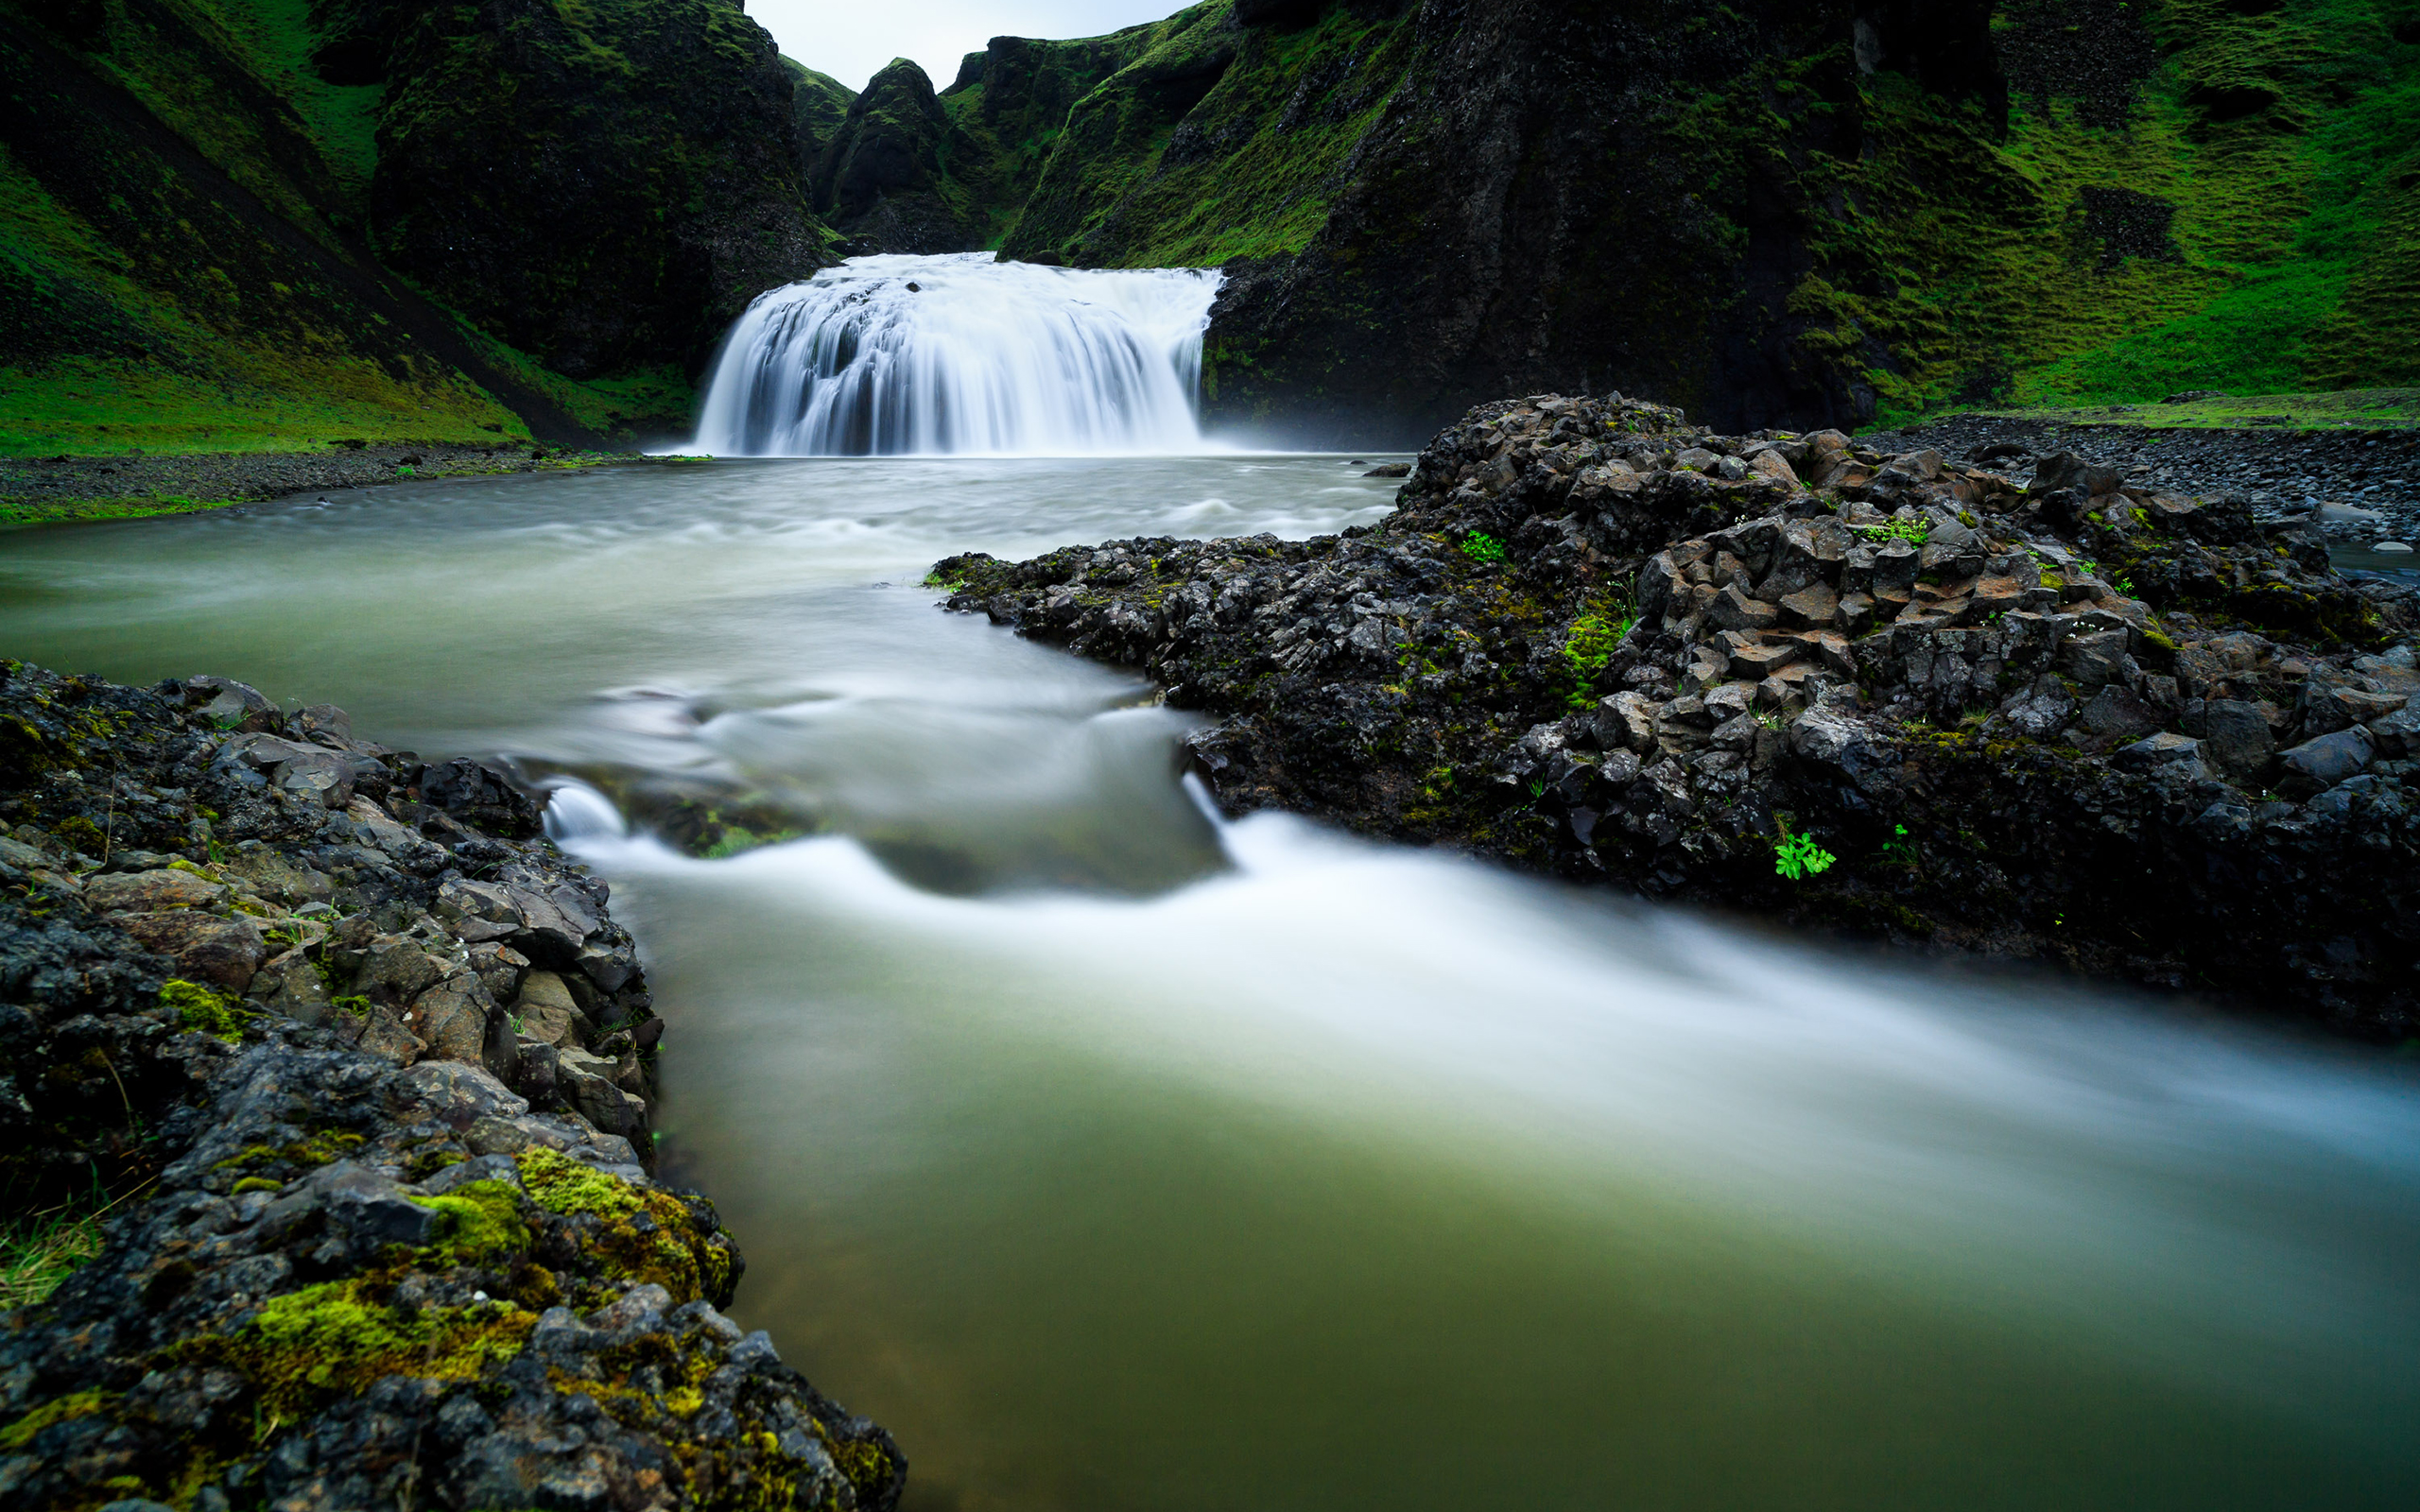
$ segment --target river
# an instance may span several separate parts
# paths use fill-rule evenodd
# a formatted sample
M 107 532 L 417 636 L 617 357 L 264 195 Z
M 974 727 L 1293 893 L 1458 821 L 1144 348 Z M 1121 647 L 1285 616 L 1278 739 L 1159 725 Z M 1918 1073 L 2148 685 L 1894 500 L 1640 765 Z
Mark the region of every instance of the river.
M 2092 992 L 1855 954 L 1334 834 L 1281 816 L 1214 824 L 1174 770 L 1181 721 L 1136 682 L 937 609 L 918 579 L 936 557 L 1149 534 L 1314 533 L 1377 517 L 1390 494 L 1346 457 L 736 461 L 413 485 L 204 514 L 0 537 L 0 650 L 136 682 L 208 670 L 248 679 L 284 702 L 336 700 L 389 743 L 660 776 L 737 778 L 783 797 L 814 836 L 710 862 L 594 831 L 579 841 L 643 944 L 666 1016 L 666 1167 L 713 1193 L 752 1262 L 736 1311 L 830 1394 L 892 1428 L 913 1460 L 912 1512 L 1116 1512 L 1145 1508 L 2387 1508 L 2420 1495 L 2420 1077 L 2390 1062 Z

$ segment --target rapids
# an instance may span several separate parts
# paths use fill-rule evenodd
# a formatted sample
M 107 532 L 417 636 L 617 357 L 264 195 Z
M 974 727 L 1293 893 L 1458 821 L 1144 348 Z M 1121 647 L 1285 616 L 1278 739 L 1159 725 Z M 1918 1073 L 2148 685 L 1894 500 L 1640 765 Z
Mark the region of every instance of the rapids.
M 1377 516 L 1391 490 L 1340 457 L 764 461 L 401 485 L 331 501 L 12 534 L 0 557 L 0 648 L 48 665 L 141 681 L 212 669 L 291 701 L 343 703 L 366 733 L 427 751 L 512 751 L 534 769 L 675 781 L 708 773 L 779 795 L 809 835 L 720 861 L 672 854 L 580 785 L 557 798 L 558 831 L 613 884 L 666 1017 L 666 1172 L 713 1194 L 751 1260 L 736 1312 L 828 1393 L 894 1430 L 913 1462 L 910 1512 L 1104 1512 L 1131 1508 L 2389 1508 L 2420 1498 L 2420 1083 L 2411 1066 L 2084 989 L 1854 954 L 1343 836 L 1282 815 L 1214 821 L 1176 773 L 1184 718 L 1132 680 L 933 608 L 925 565 L 958 549 L 1014 555 L 1115 536 L 1327 532 Z
M 1199 453 L 1202 448 L 1195 406 L 1204 330 L 1222 275 L 1208 269 L 1084 270 L 994 261 L 991 253 L 863 256 L 758 298 L 729 333 L 709 376 L 696 445 L 721 455 L 1080 455 Z

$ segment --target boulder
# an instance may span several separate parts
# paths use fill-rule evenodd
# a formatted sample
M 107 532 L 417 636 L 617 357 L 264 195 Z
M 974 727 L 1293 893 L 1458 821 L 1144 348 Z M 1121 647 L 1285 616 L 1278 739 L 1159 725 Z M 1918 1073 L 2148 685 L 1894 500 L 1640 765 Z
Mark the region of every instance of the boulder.
M 266 730 L 274 727 L 280 714 L 277 706 L 251 685 L 214 676 L 202 676 L 183 679 L 185 706 L 216 728 L 246 732 Z
M 221 919 L 203 913 L 182 910 L 120 915 L 112 920 L 130 936 L 175 961 L 178 976 L 242 993 L 268 954 L 264 937 L 250 919 Z
M 2205 702 L 2200 718 L 2204 760 L 2229 780 L 2247 785 L 2258 782 L 2267 772 L 2277 747 L 2267 717 L 2256 705 L 2238 699 L 2218 699 Z
M 2142 698 L 2130 690 L 2115 683 L 2103 686 L 2083 709 L 2081 724 L 2096 737 L 2114 744 L 2134 741 L 2157 728 L 2161 720 Z
M 211 906 L 226 896 L 229 888 L 198 873 L 179 868 L 159 869 L 92 877 L 84 884 L 83 894 L 88 906 L 106 912 L 151 912 Z
M 2375 752 L 2369 730 L 2357 727 L 2314 738 L 2284 751 L 2279 757 L 2279 789 L 2291 798 L 2307 798 L 2330 788 L 2366 769 Z
M 2133 770 L 2151 770 L 2188 764 L 2200 767 L 2201 742 L 2192 737 L 2162 730 L 2118 750 L 2112 759 L 2120 767 Z

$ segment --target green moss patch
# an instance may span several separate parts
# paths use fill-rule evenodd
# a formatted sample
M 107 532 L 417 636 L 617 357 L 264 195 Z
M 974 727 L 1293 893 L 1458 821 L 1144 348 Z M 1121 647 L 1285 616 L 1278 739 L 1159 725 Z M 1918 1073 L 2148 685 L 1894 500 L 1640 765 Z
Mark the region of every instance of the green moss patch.
M 532 1199 L 548 1211 L 595 1221 L 584 1245 L 607 1277 L 663 1284 L 678 1303 L 703 1298 L 727 1302 L 734 1279 L 729 1248 L 710 1241 L 680 1199 L 663 1191 L 638 1188 L 551 1151 L 528 1150 L 514 1158 Z

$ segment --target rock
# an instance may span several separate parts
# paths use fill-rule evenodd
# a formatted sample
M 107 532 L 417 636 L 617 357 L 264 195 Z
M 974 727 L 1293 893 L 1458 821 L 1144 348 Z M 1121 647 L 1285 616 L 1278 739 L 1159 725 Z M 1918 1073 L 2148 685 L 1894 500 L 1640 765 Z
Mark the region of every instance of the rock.
M 1383 478 L 1406 478 L 1410 472 L 1410 464 L 1402 462 L 1381 464 L 1360 474 L 1365 477 Z
M 95 876 L 86 882 L 82 890 L 88 905 L 107 912 L 148 912 L 206 907 L 220 902 L 230 889 L 190 870 L 164 868 L 153 870 Z
M 2119 684 L 2105 685 L 2083 709 L 2082 723 L 2093 735 L 2112 744 L 2135 741 L 2159 726 L 2161 719 L 2138 696 Z
M 2112 492 L 2118 488 L 2121 476 L 2115 469 L 2090 464 L 2073 452 L 2062 450 L 2040 458 L 2026 490 L 2029 497 L 2063 490 L 2072 490 L 2088 498 Z
M 185 705 L 216 729 L 249 732 L 272 729 L 279 718 L 278 707 L 256 689 L 245 683 L 212 676 L 201 676 L 183 679 Z
M 272 787 L 317 802 L 325 808 L 342 810 L 353 800 L 354 782 L 353 759 L 346 754 L 333 751 L 317 751 L 296 754 L 278 764 L 269 775 Z
M 520 1033 L 552 1046 L 580 1046 L 584 1039 L 581 1029 L 584 1020 L 562 976 L 549 971 L 529 971 L 523 978 L 519 996 L 511 1010 L 521 1018 Z
M 2309 740 L 2280 753 L 2278 787 L 2290 797 L 2307 798 L 2352 778 L 2368 767 L 2375 751 L 2369 731 L 2358 727 Z
M 2165 731 L 2152 734 L 2122 748 L 2113 758 L 2117 765 L 2129 769 L 2145 770 L 2187 764 L 2200 766 L 2201 742 L 2191 737 Z
M 2060 646 L 2057 660 L 2062 670 L 2081 686 L 2097 687 L 2109 683 L 2132 681 L 2136 670 L 2128 652 L 2131 639 L 2127 630 L 2114 629 L 2069 636 Z
M 2201 716 L 2204 760 L 2230 780 L 2244 785 L 2256 785 L 2266 774 L 2277 747 L 2268 719 L 2256 705 L 2242 700 L 2221 699 L 2206 701 Z
M 171 957 L 181 977 L 242 993 L 268 954 L 266 942 L 251 919 L 222 919 L 194 911 L 123 914 L 114 920 L 120 928 L 148 948 Z
M 2420 758 L 2420 704 L 2408 704 L 2405 708 L 2367 726 L 2377 755 L 2394 760 Z
M 320 703 L 303 707 L 293 716 L 291 723 L 298 734 L 310 741 L 341 748 L 353 742 L 353 727 L 351 717 L 345 711 L 332 704 Z
M 1774 606 L 1748 595 L 1736 581 L 1720 591 L 1707 612 L 1713 623 L 1726 629 L 1753 631 L 1772 628 L 1779 623 L 1780 614 Z
M 428 1047 L 430 1056 L 457 1061 L 481 1062 L 488 1037 L 488 1021 L 493 1005 L 476 975 L 467 970 L 444 978 L 415 996 L 404 1020 Z

